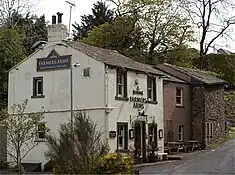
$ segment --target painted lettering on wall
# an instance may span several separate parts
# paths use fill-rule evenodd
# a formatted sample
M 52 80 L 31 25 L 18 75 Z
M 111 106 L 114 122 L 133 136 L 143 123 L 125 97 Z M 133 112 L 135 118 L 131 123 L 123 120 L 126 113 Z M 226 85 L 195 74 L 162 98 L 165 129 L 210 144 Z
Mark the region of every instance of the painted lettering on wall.
M 41 58 L 37 59 L 37 71 L 45 71 L 54 70 L 65 69 L 69 69 L 71 65 L 71 55 L 63 55 L 65 56 L 61 56 L 50 58 Z
M 144 104 L 147 103 L 147 98 L 139 97 L 132 97 L 132 95 L 129 99 L 130 102 L 135 102 L 133 104 L 133 108 L 142 109 L 144 109 Z

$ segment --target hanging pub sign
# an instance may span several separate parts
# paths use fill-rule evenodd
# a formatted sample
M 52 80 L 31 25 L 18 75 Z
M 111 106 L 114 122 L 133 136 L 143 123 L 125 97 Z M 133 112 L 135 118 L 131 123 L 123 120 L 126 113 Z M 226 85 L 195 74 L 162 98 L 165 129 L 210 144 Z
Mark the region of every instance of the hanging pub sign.
M 69 69 L 71 66 L 71 56 L 73 55 L 66 55 L 62 56 L 45 58 L 38 58 L 37 61 L 37 70 L 38 72 L 43 71 L 59 70 L 62 69 Z

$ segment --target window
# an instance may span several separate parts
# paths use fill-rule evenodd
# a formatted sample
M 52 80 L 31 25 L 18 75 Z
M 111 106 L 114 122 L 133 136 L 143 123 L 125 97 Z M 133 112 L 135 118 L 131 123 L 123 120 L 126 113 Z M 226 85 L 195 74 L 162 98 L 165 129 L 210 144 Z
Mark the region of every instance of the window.
M 148 101 L 156 101 L 156 79 L 153 77 L 148 77 L 147 80 L 147 97 Z
M 43 77 L 34 77 L 33 80 L 33 94 L 32 98 L 44 98 L 43 91 Z
M 116 95 L 116 99 L 120 100 L 124 99 L 122 100 L 128 100 L 127 97 L 127 74 L 126 72 L 121 70 L 117 70 L 117 75 L 116 73 L 117 79 Z
M 184 139 L 183 137 L 184 133 L 184 127 L 185 126 L 181 125 L 179 127 L 179 141 L 183 141 Z
M 153 124 L 148 124 L 148 128 L 149 138 L 148 137 L 149 145 L 153 148 L 155 148 L 157 145 L 156 146 L 157 142 L 157 125 Z
M 213 135 L 213 123 L 211 122 L 207 122 L 206 124 L 207 138 L 214 136 Z
M 181 88 L 176 88 L 176 105 L 179 106 L 183 106 L 183 89 Z
M 128 148 L 128 123 L 117 123 L 117 150 L 127 150 Z
M 46 126 L 45 123 L 39 123 L 38 125 L 37 132 L 38 130 L 37 134 L 38 132 L 38 138 L 39 140 L 44 139 L 45 139 L 46 130 Z
M 90 68 L 86 68 L 84 69 L 83 70 L 83 77 L 90 77 Z

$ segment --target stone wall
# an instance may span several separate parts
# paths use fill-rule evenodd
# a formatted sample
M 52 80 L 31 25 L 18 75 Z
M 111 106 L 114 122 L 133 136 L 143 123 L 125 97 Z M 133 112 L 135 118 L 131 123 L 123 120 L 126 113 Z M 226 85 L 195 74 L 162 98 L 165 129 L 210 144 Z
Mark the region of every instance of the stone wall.
M 192 139 L 193 139 L 197 140 L 203 144 L 203 148 L 205 146 L 204 137 L 205 130 L 204 127 L 205 111 L 205 91 L 204 86 L 200 85 L 193 85 L 192 88 Z
M 224 93 L 225 105 L 225 120 L 228 121 L 230 126 L 235 126 L 235 90 L 229 90 L 231 91 L 227 91 Z
M 224 105 L 224 90 L 223 85 L 217 85 L 215 86 L 206 86 L 205 89 L 205 122 L 210 122 L 214 124 L 212 126 L 213 130 L 212 137 L 208 137 L 206 134 L 206 145 L 216 142 L 217 139 L 225 136 L 225 124 Z

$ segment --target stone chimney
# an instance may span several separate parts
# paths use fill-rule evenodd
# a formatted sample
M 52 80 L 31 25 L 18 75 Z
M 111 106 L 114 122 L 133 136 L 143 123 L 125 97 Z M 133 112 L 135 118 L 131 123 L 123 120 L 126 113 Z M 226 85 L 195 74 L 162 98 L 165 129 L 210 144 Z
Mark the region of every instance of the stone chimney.
M 62 24 L 62 16 L 63 14 L 59 12 L 57 13 L 58 23 L 56 23 L 56 17 L 54 14 L 52 17 L 52 25 L 49 25 L 48 28 L 48 42 L 56 42 L 64 40 L 66 40 L 68 36 L 68 30 L 66 25 Z

